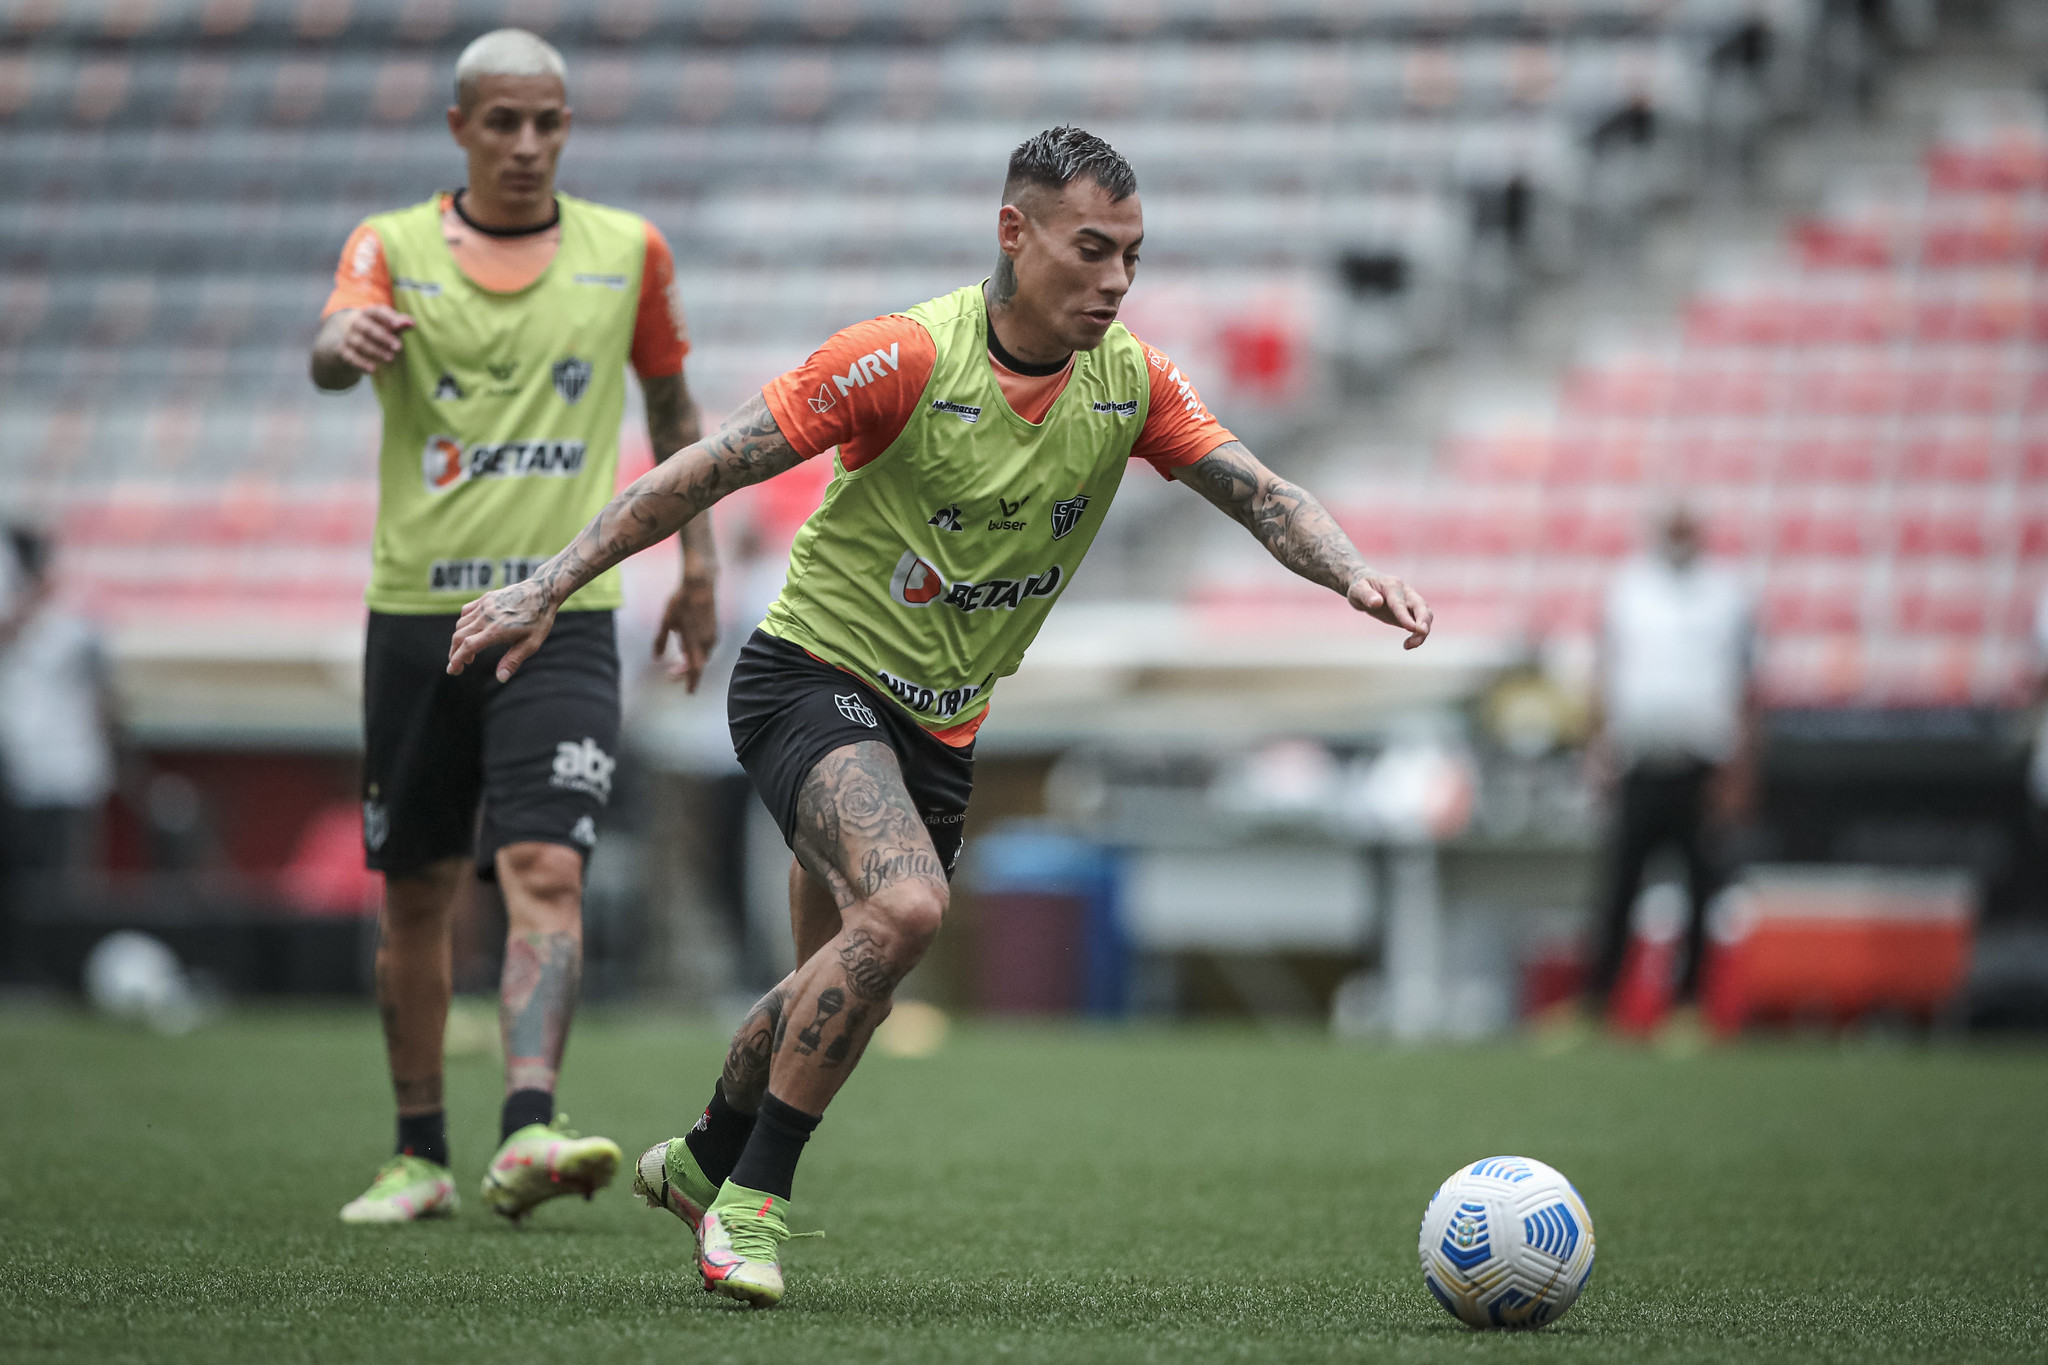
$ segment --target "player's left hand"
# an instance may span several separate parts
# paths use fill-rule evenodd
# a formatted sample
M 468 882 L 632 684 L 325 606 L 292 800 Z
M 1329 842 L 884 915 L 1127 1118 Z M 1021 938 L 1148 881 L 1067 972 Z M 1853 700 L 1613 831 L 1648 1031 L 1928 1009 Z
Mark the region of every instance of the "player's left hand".
M 1376 619 L 1409 632 L 1403 649 L 1416 649 L 1429 637 L 1433 624 L 1433 613 L 1419 593 L 1392 575 L 1366 572 L 1351 583 L 1347 596 L 1352 606 Z
M 501 645 L 508 646 L 496 665 L 496 678 L 501 683 L 508 682 L 523 662 L 537 651 L 551 630 L 557 610 L 547 590 L 535 579 L 526 579 L 482 596 L 464 607 L 452 638 L 447 673 L 457 676 L 485 650 Z
M 705 577 L 687 577 L 676 589 L 667 602 L 653 644 L 652 654 L 656 661 L 662 660 L 670 637 L 674 636 L 682 657 L 668 669 L 670 678 L 683 681 L 688 691 L 694 693 L 701 679 L 704 666 L 717 640 L 717 610 L 715 584 Z

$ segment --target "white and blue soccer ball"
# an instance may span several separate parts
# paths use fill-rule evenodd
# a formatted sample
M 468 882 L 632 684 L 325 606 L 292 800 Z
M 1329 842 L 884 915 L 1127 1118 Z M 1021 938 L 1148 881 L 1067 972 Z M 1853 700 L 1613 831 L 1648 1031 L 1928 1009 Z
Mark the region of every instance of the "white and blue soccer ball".
M 1578 1298 L 1591 1274 L 1595 1254 L 1593 1225 L 1582 1198 L 1564 1175 L 1537 1160 L 1503 1155 L 1479 1161 L 1454 1171 L 1433 1196 L 1421 1221 L 1419 1252 L 1426 1285 L 1440 1304 L 1472 1328 L 1534 1328 L 1559 1320 Z

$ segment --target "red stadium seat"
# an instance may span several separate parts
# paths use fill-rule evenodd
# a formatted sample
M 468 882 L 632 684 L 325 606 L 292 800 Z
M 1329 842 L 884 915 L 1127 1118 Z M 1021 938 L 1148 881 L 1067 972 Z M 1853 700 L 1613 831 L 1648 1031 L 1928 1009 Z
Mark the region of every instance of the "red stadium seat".
M 1822 482 L 1853 484 L 1872 482 L 1888 465 L 1882 436 L 1875 430 L 1863 431 L 1833 428 L 1799 434 L 1787 440 L 1777 471 L 1781 482 L 1811 483 Z
M 1861 562 L 1817 559 L 1775 561 L 1760 600 L 1758 626 L 1765 635 L 1853 633 L 1862 627 L 1867 570 Z
M 1811 268 L 1857 267 L 1871 269 L 1883 269 L 1897 263 L 1899 254 L 1889 233 L 1877 224 L 1839 222 L 1821 218 L 1808 218 L 1795 221 L 1792 231 L 1795 246 L 1804 264 Z
M 1779 511 L 1774 520 L 1772 546 L 1777 554 L 1817 556 L 1859 556 L 1874 548 L 1872 531 L 1866 511 L 1859 505 L 1809 499 L 1795 502 Z
M 1990 547 L 1991 532 L 1986 509 L 1981 506 L 1974 509 L 1932 507 L 1921 503 L 1908 506 L 1899 519 L 1896 546 L 1898 554 L 1916 557 L 1941 556 L 1975 558 L 1984 556 Z
M 2009 462 L 2009 451 L 1998 445 L 1988 429 L 1978 428 L 1968 432 L 1944 432 L 1921 435 L 1908 440 L 1903 449 L 1899 472 L 1904 476 L 1919 479 L 1978 482 L 1992 478 L 1996 470 Z
M 1587 500 L 1560 495 L 1543 515 L 1539 547 L 1547 554 L 1609 559 L 1625 555 L 1636 547 L 1639 516 L 1633 508 L 1589 504 Z

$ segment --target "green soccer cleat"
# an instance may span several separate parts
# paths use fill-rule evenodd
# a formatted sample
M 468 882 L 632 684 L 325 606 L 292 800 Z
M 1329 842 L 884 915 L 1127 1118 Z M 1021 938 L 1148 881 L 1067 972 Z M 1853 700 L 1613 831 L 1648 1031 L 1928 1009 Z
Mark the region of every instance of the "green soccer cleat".
M 482 1181 L 482 1197 L 496 1212 L 517 1222 L 542 1202 L 568 1194 L 580 1194 L 587 1200 L 612 1180 L 623 1158 L 618 1145 L 602 1137 L 583 1138 L 566 1128 L 566 1116 L 560 1116 L 552 1125 L 531 1124 L 512 1133 L 494 1156 Z
M 682 1137 L 659 1142 L 643 1153 L 636 1163 L 634 1191 L 651 1208 L 665 1208 L 686 1222 L 693 1231 L 699 1227 L 705 1211 L 717 1197 L 718 1189 L 704 1173 Z
M 779 1261 L 780 1244 L 794 1237 L 820 1237 L 822 1232 L 792 1234 L 787 1227 L 788 1200 L 727 1181 L 698 1224 L 698 1260 L 706 1291 L 762 1308 L 775 1307 L 781 1300 L 786 1289 Z
M 339 1218 L 349 1224 L 392 1224 L 453 1215 L 460 1205 L 451 1173 L 446 1167 L 411 1155 L 397 1155 L 384 1164 L 368 1191 L 343 1207 Z

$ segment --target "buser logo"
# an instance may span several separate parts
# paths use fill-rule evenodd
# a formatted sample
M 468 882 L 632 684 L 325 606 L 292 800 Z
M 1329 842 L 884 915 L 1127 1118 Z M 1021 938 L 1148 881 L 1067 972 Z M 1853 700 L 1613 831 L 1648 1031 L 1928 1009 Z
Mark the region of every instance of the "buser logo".
M 1029 522 L 1016 518 L 1016 513 L 1031 499 L 1029 493 L 1014 501 L 998 496 L 997 500 L 1001 511 L 1000 517 L 988 520 L 987 527 L 988 531 L 1018 531 L 1026 528 Z

